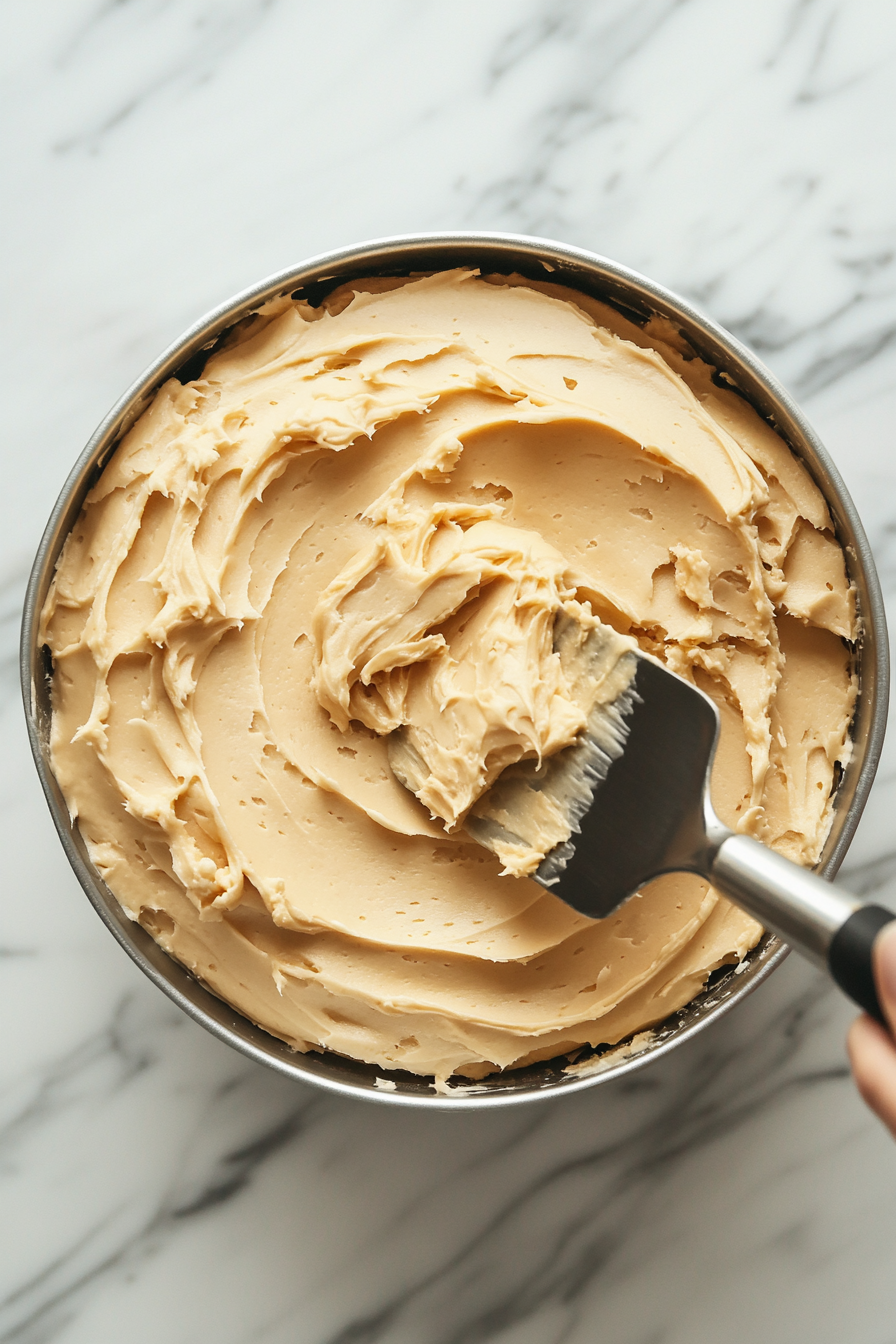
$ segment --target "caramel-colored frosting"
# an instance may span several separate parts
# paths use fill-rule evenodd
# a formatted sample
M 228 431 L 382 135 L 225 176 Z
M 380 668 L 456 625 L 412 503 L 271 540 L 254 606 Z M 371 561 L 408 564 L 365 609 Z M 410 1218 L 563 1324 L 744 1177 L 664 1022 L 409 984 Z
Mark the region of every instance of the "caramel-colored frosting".
M 598 703 L 616 700 L 633 679 L 635 643 L 595 619 L 588 604 L 576 601 L 573 577 L 564 558 L 538 534 L 495 521 L 496 506 L 438 505 L 410 509 L 398 500 L 374 529 L 370 542 L 325 590 L 314 614 L 315 672 L 312 684 L 323 707 L 343 733 L 355 721 L 388 738 L 389 764 L 396 775 L 452 833 L 502 771 L 525 759 L 535 768 L 579 739 Z M 569 838 L 571 830 L 561 808 L 553 806 L 535 827 L 535 843 L 497 849 L 508 874 L 531 875 L 548 851 Z M 623 658 L 628 665 L 621 678 L 617 671 Z
M 43 615 L 43 637 L 54 655 L 52 765 L 95 864 L 126 911 L 226 1001 L 299 1050 L 323 1047 L 387 1068 L 469 1077 L 629 1036 L 689 1002 L 715 967 L 742 958 L 762 932 L 756 923 L 689 874 L 660 878 L 605 921 L 589 922 L 525 876 L 502 875 L 502 863 L 462 830 L 468 809 L 508 763 L 551 755 L 580 734 L 589 707 L 551 637 L 558 619 L 611 627 L 701 686 L 718 702 L 723 727 L 712 787 L 719 815 L 803 864 L 816 861 L 829 827 L 835 767 L 847 758 L 854 687 L 846 641 L 854 637 L 852 597 L 823 496 L 777 434 L 662 323 L 640 329 L 598 302 L 556 286 L 457 271 L 409 281 L 366 281 L 337 290 L 320 308 L 279 298 L 241 325 L 193 383 L 166 382 L 104 469 L 65 545 Z M 390 763 L 415 766 L 423 804 L 398 781 Z

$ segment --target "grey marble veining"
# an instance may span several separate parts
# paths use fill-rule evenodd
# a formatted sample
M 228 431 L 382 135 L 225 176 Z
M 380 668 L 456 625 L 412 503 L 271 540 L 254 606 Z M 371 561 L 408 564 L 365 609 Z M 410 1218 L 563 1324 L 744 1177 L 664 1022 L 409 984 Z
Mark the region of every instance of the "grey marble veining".
M 885 0 L 466 0 L 347 0 L 327 7 L 276 0 L 10 0 L 2 12 L 4 469 L 0 555 L 0 810 L 5 871 L 0 930 L 0 1340 L 26 1344 L 255 1344 L 749 1344 L 892 1344 L 896 1337 L 896 1151 L 852 1091 L 842 1043 L 851 1008 L 794 957 L 741 1009 L 669 1058 L 627 1081 L 564 1100 L 500 1113 L 428 1115 L 335 1100 L 252 1066 L 192 1025 L 138 974 L 100 925 L 67 869 L 30 764 L 14 675 L 18 613 L 31 556 L 62 480 L 99 418 L 145 364 L 196 315 L 244 285 L 321 249 L 385 233 L 446 226 L 544 233 L 606 253 L 685 293 L 754 347 L 801 400 L 842 470 L 872 538 L 888 602 L 896 598 L 896 132 L 896 10 Z M 864 893 L 896 902 L 896 760 L 890 746 L 843 876 Z

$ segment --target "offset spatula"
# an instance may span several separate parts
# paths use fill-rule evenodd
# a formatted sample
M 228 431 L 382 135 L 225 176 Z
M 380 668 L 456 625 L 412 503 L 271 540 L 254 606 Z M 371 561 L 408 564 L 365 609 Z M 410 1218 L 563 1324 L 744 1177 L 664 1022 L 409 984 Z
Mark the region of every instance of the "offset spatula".
M 673 871 L 695 872 L 818 965 L 826 967 L 845 993 L 885 1026 L 872 973 L 871 950 L 878 931 L 896 916 L 882 907 L 863 902 L 811 872 L 792 863 L 750 837 L 732 832 L 716 816 L 710 800 L 710 771 L 719 733 L 719 714 L 710 697 L 649 658 L 635 655 L 637 666 L 629 691 L 621 699 L 594 711 L 587 730 L 578 741 L 537 767 L 533 761 L 507 770 L 483 798 L 499 800 L 489 816 L 468 815 L 467 832 L 488 848 L 531 839 L 526 835 L 527 815 L 533 814 L 532 792 L 546 792 L 567 811 L 574 834 L 547 854 L 532 877 L 589 918 L 605 918 L 654 876 Z

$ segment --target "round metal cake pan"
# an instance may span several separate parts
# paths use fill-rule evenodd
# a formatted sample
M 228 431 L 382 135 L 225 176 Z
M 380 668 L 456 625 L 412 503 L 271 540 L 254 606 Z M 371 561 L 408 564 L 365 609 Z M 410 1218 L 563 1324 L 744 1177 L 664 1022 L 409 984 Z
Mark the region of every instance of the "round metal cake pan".
M 692 348 L 769 421 L 812 475 L 827 500 L 856 594 L 860 634 L 854 653 L 859 690 L 853 729 L 853 752 L 836 792 L 833 823 L 818 870 L 830 877 L 837 871 L 856 829 L 873 780 L 883 743 L 888 697 L 888 650 L 883 602 L 871 551 L 858 515 L 831 458 L 791 397 L 751 352 L 686 301 L 643 276 L 599 255 L 544 239 L 509 234 L 462 232 L 408 235 L 380 239 L 326 253 L 264 280 L 211 311 L 161 354 L 104 418 L 74 467 L 51 514 L 34 562 L 26 597 L 21 642 L 21 678 L 32 751 L 53 819 L 73 870 L 104 923 L 144 973 L 194 1020 L 247 1056 L 284 1074 L 340 1094 L 390 1103 L 451 1110 L 514 1104 L 566 1094 L 623 1076 L 663 1056 L 728 1012 L 780 964 L 789 949 L 767 934 L 739 967 L 717 972 L 701 996 L 643 1037 L 605 1051 L 582 1052 L 573 1063 L 564 1058 L 436 1092 L 432 1080 L 362 1064 L 326 1051 L 298 1054 L 216 997 L 158 946 L 146 931 L 127 917 L 91 862 L 79 830 L 72 824 L 49 760 L 52 667 L 47 650 L 38 645 L 39 618 L 60 551 L 87 494 L 122 438 L 166 379 L 175 376 L 185 382 L 198 376 L 211 349 L 233 325 L 277 295 L 290 293 L 316 304 L 336 285 L 366 276 L 405 275 L 464 266 L 495 274 L 517 273 L 597 297 L 641 325 L 656 314 L 672 322 Z

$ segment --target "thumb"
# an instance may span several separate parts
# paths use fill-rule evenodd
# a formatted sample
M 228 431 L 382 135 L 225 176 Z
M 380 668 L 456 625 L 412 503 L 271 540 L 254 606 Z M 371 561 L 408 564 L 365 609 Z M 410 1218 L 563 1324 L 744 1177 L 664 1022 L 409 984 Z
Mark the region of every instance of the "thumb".
M 896 1037 L 896 920 L 884 927 L 875 940 L 872 956 L 876 988 L 881 1007 L 892 1034 Z

